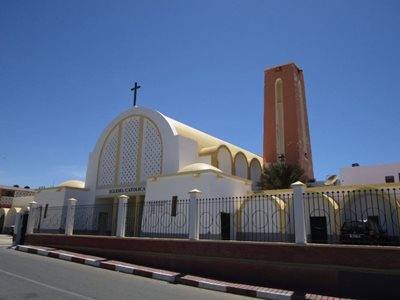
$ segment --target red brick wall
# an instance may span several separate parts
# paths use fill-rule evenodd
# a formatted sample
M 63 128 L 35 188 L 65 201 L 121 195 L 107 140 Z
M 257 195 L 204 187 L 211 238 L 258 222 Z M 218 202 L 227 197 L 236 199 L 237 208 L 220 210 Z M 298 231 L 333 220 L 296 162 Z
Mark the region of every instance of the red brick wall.
M 355 283 L 361 280 L 362 293 L 366 291 L 371 295 L 383 290 L 388 291 L 386 286 L 391 286 L 390 282 L 400 282 L 400 248 L 392 247 L 366 247 L 323 245 L 299 245 L 291 244 L 214 241 L 165 240 L 157 239 L 102 237 L 51 235 L 41 234 L 35 234 L 26 236 L 26 244 L 47 246 L 115 259 L 153 267 L 163 268 L 188 274 L 201 275 L 219 279 L 279 288 L 286 288 L 318 292 L 341 293 L 345 295 L 350 295 L 358 288 L 353 285 L 347 286 L 351 282 Z M 368 291 L 368 285 L 375 287 L 372 291 Z M 376 283 L 381 281 L 383 285 L 381 289 Z
M 283 85 L 284 133 L 285 155 L 287 164 L 293 164 L 301 166 L 305 171 L 309 179 L 313 178 L 312 156 L 305 94 L 303 73 L 294 63 L 287 64 L 265 70 L 264 91 L 264 137 L 263 156 L 266 163 L 277 162 L 276 143 L 275 89 L 275 83 L 278 78 L 282 79 Z M 307 137 L 307 141 L 303 141 L 302 134 L 302 123 L 300 113 L 300 99 L 303 99 L 305 122 L 305 128 Z M 296 75 L 299 79 L 302 86 L 302 94 L 301 96 L 295 82 Z M 308 159 L 305 159 L 303 146 L 303 142 L 307 144 L 305 146 Z

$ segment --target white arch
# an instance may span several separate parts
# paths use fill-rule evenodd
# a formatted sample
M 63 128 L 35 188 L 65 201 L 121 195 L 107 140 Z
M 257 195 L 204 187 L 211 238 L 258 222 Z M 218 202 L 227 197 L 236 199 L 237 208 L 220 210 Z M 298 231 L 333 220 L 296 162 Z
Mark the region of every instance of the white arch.
M 232 175 L 232 155 L 229 149 L 229 148 L 224 145 L 223 145 L 218 148 L 217 153 L 218 168 L 223 172 L 227 174 Z
M 252 180 L 252 186 L 253 190 L 255 190 L 257 185 L 257 183 L 260 179 L 262 172 L 262 167 L 260 161 L 256 159 L 252 159 L 250 163 L 250 180 Z
M 90 189 L 93 194 L 97 187 L 97 182 L 99 167 L 100 155 L 101 157 L 103 147 L 110 135 L 123 124 L 124 120 L 130 119 L 135 117 L 147 119 L 156 127 L 160 135 L 162 147 L 161 151 L 162 159 L 161 158 L 162 164 L 161 168 L 164 173 L 173 173 L 179 171 L 179 144 L 176 140 L 178 134 L 172 123 L 164 116 L 160 113 L 146 108 L 141 108 L 135 107 L 121 114 L 112 121 L 102 133 L 97 142 L 90 156 L 89 161 L 88 168 L 86 176 L 85 187 Z M 111 164 L 111 167 L 116 167 L 116 165 Z M 114 171 L 110 172 L 115 175 Z M 121 135 L 116 133 L 119 137 Z M 116 157 L 117 160 L 121 158 Z
M 21 208 L 15 207 L 13 207 L 8 211 L 7 216 L 5 219 L 5 223 L 4 226 L 6 228 L 12 227 L 11 226 L 15 225 L 16 214 L 21 211 Z
M 239 152 L 235 155 L 234 162 L 235 170 L 235 174 L 236 176 L 248 179 L 248 164 L 246 156 L 241 152 Z

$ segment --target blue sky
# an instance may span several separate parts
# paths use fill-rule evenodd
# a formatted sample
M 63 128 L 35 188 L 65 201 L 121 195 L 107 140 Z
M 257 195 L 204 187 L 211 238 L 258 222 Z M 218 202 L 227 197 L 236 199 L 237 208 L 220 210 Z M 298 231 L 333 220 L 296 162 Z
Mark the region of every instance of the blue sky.
M 400 139 L 398 135 L 400 104 L 398 88 L 400 84 L 400 1 L 359 0 L 345 1 L 242 1 L 229 0 L 209 1 L 148 1 L 68 1 L 52 0 L 30 1 L 4 1 L 0 5 L 0 185 L 52 186 L 68 179 L 84 179 L 89 154 L 106 125 L 119 114 L 132 106 L 132 95 L 130 89 L 135 81 L 139 81 L 138 105 L 155 109 L 170 117 L 253 152 L 262 154 L 263 130 L 263 69 L 293 61 L 304 71 L 315 175 L 318 180 L 356 162 L 365 165 L 399 162 Z

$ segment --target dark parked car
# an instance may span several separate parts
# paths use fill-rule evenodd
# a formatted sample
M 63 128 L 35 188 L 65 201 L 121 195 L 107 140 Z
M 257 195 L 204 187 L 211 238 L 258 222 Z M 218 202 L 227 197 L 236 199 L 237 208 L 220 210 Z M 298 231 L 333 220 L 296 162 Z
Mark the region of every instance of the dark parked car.
M 388 242 L 388 239 L 385 232 L 381 228 L 376 222 L 369 220 L 360 220 L 358 221 L 348 221 L 343 223 L 341 230 L 340 237 L 340 241 L 343 243 L 349 243 L 372 244 L 377 244 L 381 243 Z

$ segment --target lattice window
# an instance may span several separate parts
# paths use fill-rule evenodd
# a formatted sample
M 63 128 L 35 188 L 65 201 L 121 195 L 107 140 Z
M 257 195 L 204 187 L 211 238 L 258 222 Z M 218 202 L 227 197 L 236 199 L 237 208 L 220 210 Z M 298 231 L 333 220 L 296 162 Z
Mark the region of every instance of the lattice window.
M 151 176 L 155 176 L 161 174 L 162 154 L 162 143 L 160 134 L 157 128 L 149 121 L 145 120 L 144 122 L 143 137 L 142 167 L 141 172 L 141 181 L 145 181 L 147 177 Z
M 123 127 L 121 143 L 121 150 L 120 157 L 119 176 L 118 183 L 122 185 L 127 184 L 132 184 L 136 182 L 137 174 L 137 165 L 139 145 L 139 139 L 140 121 L 139 117 L 134 117 L 129 119 L 124 122 Z
M 108 186 L 114 183 L 115 172 L 117 152 L 118 136 L 118 127 L 116 127 L 111 133 L 108 137 L 103 147 L 101 156 L 99 169 L 98 186 Z

